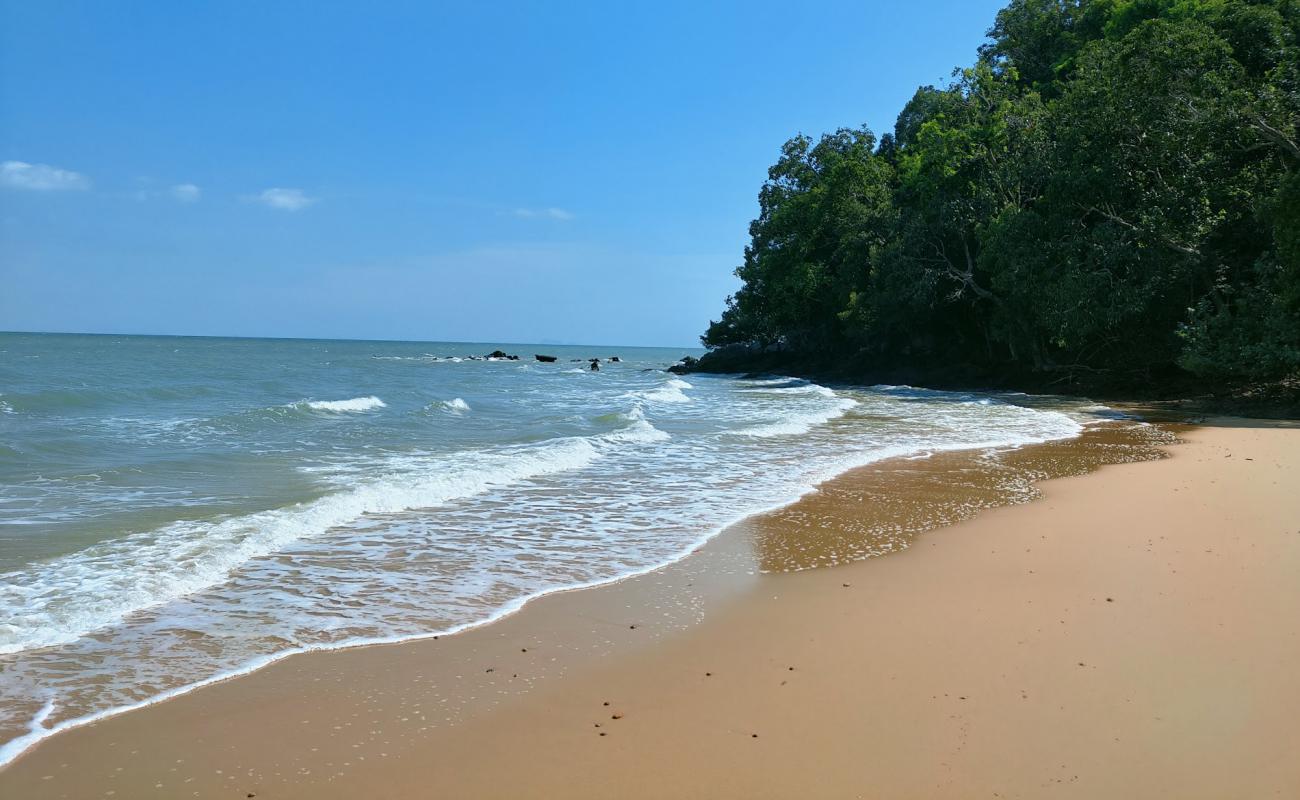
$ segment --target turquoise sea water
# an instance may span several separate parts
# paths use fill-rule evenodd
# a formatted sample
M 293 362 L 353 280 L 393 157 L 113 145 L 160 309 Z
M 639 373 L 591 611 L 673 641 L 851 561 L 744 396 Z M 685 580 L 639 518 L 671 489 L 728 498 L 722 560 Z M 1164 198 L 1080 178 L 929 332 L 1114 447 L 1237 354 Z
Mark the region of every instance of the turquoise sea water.
M 674 377 L 663 370 L 689 350 L 525 345 L 0 334 L 0 764 L 49 732 L 260 664 L 292 651 L 442 633 L 498 616 L 539 593 L 617 578 L 672 561 L 739 517 L 792 501 L 821 479 L 879 458 L 966 447 L 1012 445 L 1077 435 L 1079 415 L 1030 408 L 998 398 L 891 387 L 840 391 L 789 378 Z M 520 361 L 471 359 L 499 348 L 522 356 Z M 588 369 L 588 357 L 606 358 L 599 373 Z M 536 362 L 533 353 L 555 354 L 556 363 Z

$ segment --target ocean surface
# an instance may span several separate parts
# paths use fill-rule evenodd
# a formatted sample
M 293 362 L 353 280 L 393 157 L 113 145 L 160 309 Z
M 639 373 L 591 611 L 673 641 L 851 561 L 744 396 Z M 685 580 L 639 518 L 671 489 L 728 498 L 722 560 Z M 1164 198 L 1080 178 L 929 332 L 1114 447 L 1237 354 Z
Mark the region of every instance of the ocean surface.
M 508 613 L 536 595 L 640 573 L 679 558 L 735 520 L 791 502 L 823 479 L 881 458 L 965 448 L 1008 446 L 1077 436 L 1088 421 L 1088 411 L 1027 406 L 1012 396 L 982 396 L 893 387 L 841 391 L 790 378 L 676 377 L 663 370 L 691 350 L 525 345 L 0 334 L 0 764 L 54 731 L 263 665 L 288 653 L 452 632 Z M 471 359 L 499 349 L 522 356 L 520 361 Z M 588 357 L 606 358 L 599 373 L 588 369 Z M 537 363 L 534 352 L 556 355 L 556 363 Z

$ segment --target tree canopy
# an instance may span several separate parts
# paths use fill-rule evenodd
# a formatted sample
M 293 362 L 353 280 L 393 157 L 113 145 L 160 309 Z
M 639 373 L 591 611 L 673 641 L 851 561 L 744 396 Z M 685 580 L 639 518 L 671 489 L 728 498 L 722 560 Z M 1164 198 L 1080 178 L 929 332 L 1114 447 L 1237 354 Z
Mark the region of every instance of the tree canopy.
M 804 352 L 848 352 L 874 366 L 963 364 L 1039 371 L 1086 370 L 1133 376 L 1176 367 L 1208 380 L 1267 380 L 1300 371 L 1300 0 L 1014 0 L 998 14 L 973 66 L 957 71 L 949 85 L 921 87 L 880 141 L 868 128 L 842 129 L 814 140 L 800 135 L 787 142 L 759 194 L 760 212 L 737 274 L 744 283 L 701 340 L 709 347 L 739 344 Z

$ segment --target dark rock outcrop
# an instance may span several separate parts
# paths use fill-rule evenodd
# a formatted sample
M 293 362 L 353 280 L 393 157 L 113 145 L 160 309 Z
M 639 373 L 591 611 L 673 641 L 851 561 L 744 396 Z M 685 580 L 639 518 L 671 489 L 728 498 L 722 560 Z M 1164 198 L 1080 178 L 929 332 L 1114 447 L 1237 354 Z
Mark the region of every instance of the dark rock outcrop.
M 535 354 L 535 359 L 540 362 L 547 363 L 552 363 L 558 360 L 556 356 L 549 355 Z
M 668 371 L 677 374 L 685 374 L 694 371 L 699 363 L 699 359 L 689 355 L 684 357 L 676 364 L 668 367 Z

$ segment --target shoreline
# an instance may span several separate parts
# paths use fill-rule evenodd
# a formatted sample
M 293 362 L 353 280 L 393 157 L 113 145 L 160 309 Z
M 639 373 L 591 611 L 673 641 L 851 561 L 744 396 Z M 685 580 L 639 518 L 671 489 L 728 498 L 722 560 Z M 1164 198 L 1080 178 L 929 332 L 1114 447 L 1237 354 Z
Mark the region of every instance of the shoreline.
M 293 657 L 339 652 L 362 648 L 394 646 L 448 637 L 495 624 L 520 612 L 534 602 L 556 594 L 597 589 L 665 570 L 696 554 L 717 538 L 752 519 L 779 513 L 820 491 L 822 487 L 858 470 L 877 468 L 889 470 L 897 463 L 952 454 L 974 454 L 996 450 L 1033 448 L 1059 441 L 1070 442 L 1086 434 L 1089 425 L 1084 424 L 1074 436 L 1023 442 L 991 442 L 964 444 L 948 448 L 939 447 L 903 453 L 881 453 L 866 461 L 842 464 L 797 489 L 797 494 L 764 507 L 744 512 L 703 534 L 689 545 L 662 562 L 588 582 L 546 589 L 517 599 L 479 619 L 428 632 L 355 639 L 301 646 L 266 655 L 198 681 L 164 690 L 153 696 L 128 704 L 61 721 L 48 728 L 42 725 L 57 705 L 51 700 L 28 722 L 28 731 L 0 745 L 0 776 L 12 764 L 34 748 L 61 734 L 131 713 L 135 713 L 216 685 L 247 677 Z M 926 527 L 942 527 L 951 521 L 938 521 Z
M 160 746 L 185 755 L 185 761 L 230 758 L 226 750 L 267 724 L 278 733 L 253 733 L 279 743 L 292 732 L 327 750 L 338 744 L 330 734 L 314 725 L 305 730 L 285 722 L 304 707 L 303 676 L 315 682 L 337 681 L 339 685 L 324 693 L 338 701 L 343 682 L 370 687 L 374 694 L 355 708 L 404 709 L 418 696 L 426 701 L 458 692 L 471 700 L 440 724 L 406 729 L 407 740 L 391 747 L 409 747 L 412 741 L 449 746 L 448 740 L 482 728 L 509 708 L 534 708 L 547 695 L 570 692 L 594 672 L 637 668 L 639 663 L 721 627 L 761 601 L 762 587 L 795 580 L 823 584 L 838 574 L 873 569 L 875 578 L 888 573 L 891 564 L 929 559 L 951 544 L 932 534 L 925 556 L 903 554 L 830 568 L 791 573 L 753 573 L 752 530 L 745 534 L 732 528 L 693 556 L 645 575 L 586 591 L 557 592 L 529 604 L 520 612 L 439 643 L 438 657 L 454 663 L 429 664 L 437 638 L 388 646 L 363 647 L 287 659 L 240 679 L 225 681 L 165 702 L 62 733 L 29 750 L 0 773 L 0 784 L 53 797 L 67 773 L 51 766 L 57 762 L 87 768 L 106 766 L 119 740 L 150 753 Z M 258 796 L 315 796 L 335 793 L 322 782 L 304 783 L 332 757 L 284 752 L 275 758 L 316 765 L 295 780 L 273 780 L 269 763 L 256 767 Z M 561 667 L 548 672 L 544 664 L 530 663 L 519 688 L 504 686 L 494 678 L 496 669 L 469 676 L 472 666 L 491 662 L 506 670 L 510 652 L 519 641 L 525 651 L 560 653 Z M 144 764 L 128 760 L 99 777 L 122 789 L 120 770 L 144 769 L 130 785 L 152 789 L 145 781 L 166 777 L 165 760 Z M 998 508 L 943 530 L 948 533 L 979 525 L 989 517 L 1042 507 L 1043 502 Z M 205 794 L 229 793 L 232 772 L 229 763 L 200 784 Z M 348 783 L 363 774 L 376 781 L 373 770 L 353 761 L 326 783 Z M 437 672 L 453 686 L 421 687 L 415 676 Z M 408 761 L 397 760 L 392 787 L 409 786 Z M 88 796 L 96 777 L 84 775 L 67 796 Z M 466 786 L 465 792 L 494 796 L 487 786 Z M 1076 479 L 1081 486 L 1110 471 Z M 349 748 L 334 748 L 334 758 L 345 758 Z M 215 732 L 210 728 L 212 714 L 222 717 Z M 32 778 L 44 767 L 52 778 Z M 396 663 L 406 679 L 392 675 Z M 597 613 L 618 619 L 593 620 Z M 531 717 L 528 725 L 550 723 Z M 493 736 L 502 734 L 498 718 Z M 1053 488 L 1072 479 L 1045 484 Z
M 1140 407 L 1150 414 L 1285 420 L 1300 419 L 1300 380 L 1294 377 L 1273 381 L 1234 380 L 1225 385 L 1221 381 L 1198 378 L 1180 369 L 1166 369 L 1157 376 L 1117 376 L 1087 371 L 1049 373 L 1021 368 L 995 368 L 966 365 L 893 366 L 881 367 L 858 362 L 855 358 L 817 356 L 793 351 L 754 351 L 736 346 L 712 349 L 692 361 L 683 360 L 668 370 L 679 375 L 701 374 L 734 375 L 783 374 L 835 386 L 911 385 L 958 392 L 1085 396 L 1114 407 Z

